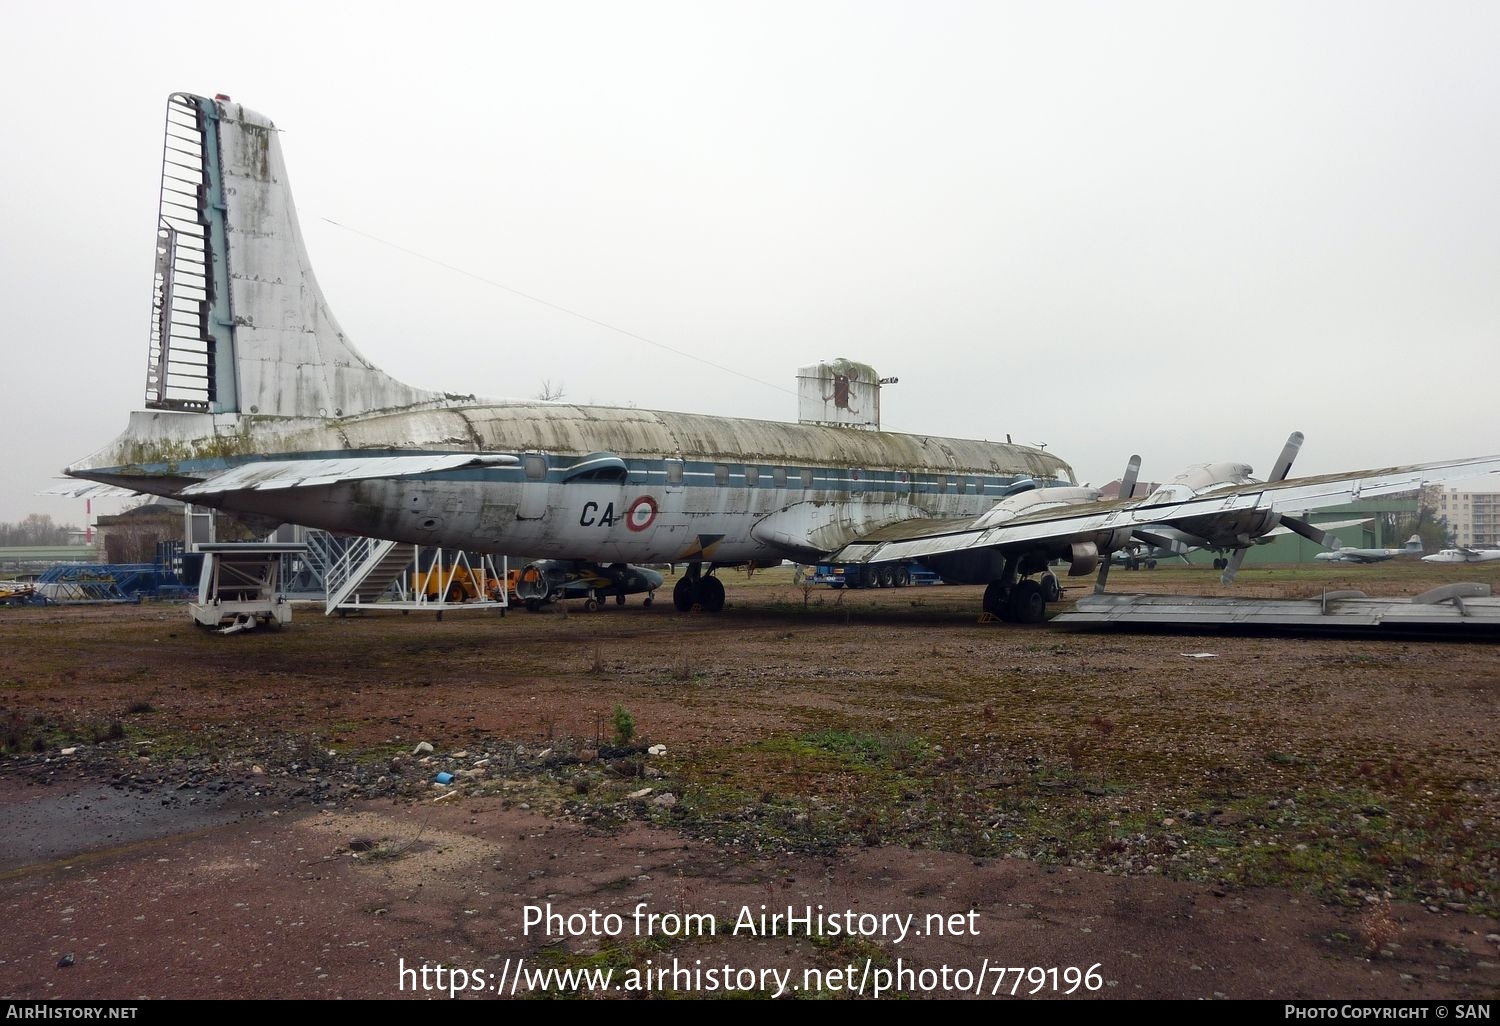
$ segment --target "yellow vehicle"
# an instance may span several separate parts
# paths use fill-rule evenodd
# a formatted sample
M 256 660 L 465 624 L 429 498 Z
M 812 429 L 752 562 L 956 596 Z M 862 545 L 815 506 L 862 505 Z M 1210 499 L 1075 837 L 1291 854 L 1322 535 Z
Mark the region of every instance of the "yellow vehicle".
M 428 601 L 469 602 L 487 598 L 491 601 L 501 601 L 503 597 L 502 589 L 504 585 L 502 581 L 484 572 L 461 565 L 435 565 L 425 570 L 414 570 L 411 574 L 411 587 L 413 595 L 425 595 Z

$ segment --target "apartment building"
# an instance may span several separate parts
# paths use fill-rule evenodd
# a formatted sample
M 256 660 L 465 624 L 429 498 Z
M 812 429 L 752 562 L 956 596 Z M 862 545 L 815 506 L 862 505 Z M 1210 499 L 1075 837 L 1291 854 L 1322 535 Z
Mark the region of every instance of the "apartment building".
M 1426 506 L 1448 522 L 1451 539 L 1456 545 L 1489 548 L 1500 548 L 1500 491 L 1472 491 L 1434 485 L 1424 489 L 1423 499 Z

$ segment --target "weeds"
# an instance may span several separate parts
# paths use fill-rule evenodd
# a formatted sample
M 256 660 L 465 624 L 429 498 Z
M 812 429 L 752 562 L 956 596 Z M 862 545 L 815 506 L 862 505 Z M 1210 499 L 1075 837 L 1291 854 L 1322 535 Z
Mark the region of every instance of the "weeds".
M 616 704 L 613 715 L 613 724 L 615 732 L 615 742 L 622 747 L 628 745 L 635 735 L 636 727 L 633 716 L 621 704 Z

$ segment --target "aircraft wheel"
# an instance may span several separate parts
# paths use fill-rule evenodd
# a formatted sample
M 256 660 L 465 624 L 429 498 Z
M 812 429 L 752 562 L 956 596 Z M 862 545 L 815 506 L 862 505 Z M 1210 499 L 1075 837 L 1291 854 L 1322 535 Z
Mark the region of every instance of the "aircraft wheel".
M 1051 603 L 1060 600 L 1062 596 L 1062 588 L 1055 574 L 1049 572 L 1042 577 L 1040 583 L 1043 597 L 1046 602 Z
M 615 596 L 615 604 L 622 606 L 626 604 L 626 597 L 624 593 L 617 593 Z
M 1028 624 L 1042 623 L 1045 619 L 1045 602 L 1041 587 L 1037 582 L 1028 580 L 1020 583 L 1011 594 L 1008 604 L 1014 620 L 1019 623 Z
M 700 600 L 703 608 L 706 612 L 715 613 L 722 611 L 725 603 L 725 594 L 723 584 L 715 577 L 706 577 L 701 580 L 700 585 L 701 596 Z
M 540 608 L 540 602 L 536 599 L 527 599 L 525 602 L 525 607 L 528 612 L 536 613 Z
M 596 612 L 599 608 L 599 602 L 593 598 L 588 598 L 584 604 L 584 608 L 586 612 Z
M 690 611 L 696 599 L 696 590 L 693 586 L 693 582 L 687 576 L 678 580 L 673 590 L 673 600 L 674 608 L 681 613 Z
M 653 603 L 654 599 L 653 595 L 648 594 L 643 601 L 643 606 L 649 608 Z
M 1148 570 L 1152 570 L 1156 569 L 1157 565 L 1157 560 L 1153 558 L 1146 560 L 1146 567 Z

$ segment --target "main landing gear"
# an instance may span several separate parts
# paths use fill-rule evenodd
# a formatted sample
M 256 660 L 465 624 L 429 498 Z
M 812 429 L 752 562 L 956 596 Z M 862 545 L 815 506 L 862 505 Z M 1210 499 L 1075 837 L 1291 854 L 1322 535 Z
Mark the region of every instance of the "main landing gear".
M 725 603 L 725 591 L 722 583 L 717 577 L 703 574 L 701 562 L 689 563 L 686 573 L 678 580 L 673 590 L 673 601 L 675 609 L 680 612 L 689 612 L 696 607 L 705 612 L 716 613 L 722 611 Z
M 986 589 L 983 601 L 983 610 L 1001 621 L 1028 624 L 1042 623 L 1046 618 L 1046 604 L 1061 599 L 1062 589 L 1056 575 L 1047 570 L 1039 579 L 1015 580 L 1014 567 L 1008 563 L 1003 577 L 990 583 Z

